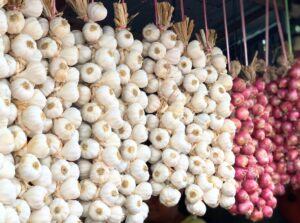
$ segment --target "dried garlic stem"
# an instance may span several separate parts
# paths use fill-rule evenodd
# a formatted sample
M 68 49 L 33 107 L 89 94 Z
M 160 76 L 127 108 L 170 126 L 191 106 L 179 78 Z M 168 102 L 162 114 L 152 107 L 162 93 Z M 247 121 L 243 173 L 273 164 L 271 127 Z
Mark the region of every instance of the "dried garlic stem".
M 56 1 L 54 0 L 42 0 L 43 6 L 43 13 L 46 17 L 50 19 L 50 18 L 54 18 L 56 15 L 55 16 L 56 10 L 56 8 L 54 11 L 53 6 L 53 1 Z
M 84 21 L 88 21 L 87 9 L 88 7 L 88 1 L 86 0 L 66 0 L 67 4 L 69 4 L 72 9 L 77 13 L 78 17 Z
M 170 3 L 166 2 L 161 2 L 157 4 L 158 12 L 158 23 L 160 27 L 159 28 L 163 30 L 167 30 L 168 28 L 172 26 L 171 19 L 172 19 L 172 15 L 174 10 L 174 8 Z
M 188 45 L 188 43 L 191 37 L 194 27 L 194 21 L 189 19 L 188 17 L 185 17 L 185 20 L 174 24 L 173 27 L 174 30 L 178 37 L 184 44 L 184 45 Z
M 257 58 L 258 52 L 256 51 L 252 61 L 250 65 L 248 66 L 242 66 L 242 69 L 243 73 L 248 80 L 252 83 L 256 80 L 256 76 L 257 64 L 258 59 Z
M 127 9 L 127 4 L 125 3 L 115 3 L 113 4 L 114 10 L 114 22 L 117 29 L 126 29 L 128 25 L 138 14 L 138 13 L 135 14 L 129 17 L 129 15 Z
M 217 34 L 215 30 L 213 29 L 208 30 L 208 36 L 206 39 L 206 35 L 204 30 L 202 29 L 200 29 L 199 33 L 196 34 L 196 37 L 201 44 L 204 49 L 211 49 L 215 46 L 217 37 Z

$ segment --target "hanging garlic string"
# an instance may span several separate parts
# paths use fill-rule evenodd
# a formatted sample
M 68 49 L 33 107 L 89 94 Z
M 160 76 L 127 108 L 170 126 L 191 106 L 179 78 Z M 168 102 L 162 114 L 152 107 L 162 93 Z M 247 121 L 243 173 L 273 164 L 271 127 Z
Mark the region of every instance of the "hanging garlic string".
M 286 62 L 288 61 L 287 53 L 285 45 L 284 35 L 283 34 L 282 25 L 280 19 L 278 8 L 277 1 L 275 0 L 273 0 L 274 9 L 275 13 L 276 21 L 278 29 L 278 31 L 280 39 L 282 50 L 283 55 Z
M 227 17 L 226 8 L 226 4 L 225 0 L 222 0 L 223 13 L 224 19 L 225 36 L 226 43 L 227 59 L 228 68 L 229 72 L 231 71 L 231 67 L 230 54 L 229 37 L 228 34 Z
M 265 71 L 266 71 L 269 65 L 269 0 L 266 0 L 266 24 L 265 39 L 266 43 L 265 48 Z
M 291 60 L 293 60 L 293 55 L 292 44 L 291 33 L 290 22 L 289 9 L 288 4 L 288 0 L 285 0 L 285 15 L 286 25 L 286 29 L 288 38 L 288 42 L 289 58 Z
M 248 53 L 247 46 L 246 29 L 245 20 L 244 9 L 244 5 L 243 0 L 240 0 L 240 9 L 241 15 L 242 27 L 243 41 L 244 47 L 245 61 L 245 65 L 248 66 Z

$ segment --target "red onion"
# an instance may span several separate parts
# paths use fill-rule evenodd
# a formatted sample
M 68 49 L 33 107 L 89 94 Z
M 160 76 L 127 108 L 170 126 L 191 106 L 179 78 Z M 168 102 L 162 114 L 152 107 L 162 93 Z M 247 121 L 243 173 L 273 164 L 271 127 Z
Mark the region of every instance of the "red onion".
M 251 194 L 250 195 L 250 201 L 254 204 L 256 204 L 258 202 L 259 198 L 259 192 L 255 191 L 257 192 L 255 192 Z
M 284 99 L 287 95 L 287 93 L 288 93 L 286 89 L 279 89 L 277 95 L 280 99 Z
M 265 173 L 261 175 L 259 179 L 259 184 L 261 188 L 265 188 L 269 187 L 272 183 L 272 178 L 269 174 Z
M 243 183 L 242 185 L 244 189 L 245 189 L 247 193 L 252 193 L 256 191 L 258 187 L 258 185 L 256 181 L 257 180 L 251 179 L 246 179 Z
M 245 169 L 236 167 L 235 170 L 235 179 L 239 181 L 243 180 L 245 177 L 247 173 L 247 171 Z
M 295 149 L 288 151 L 288 159 L 292 161 L 296 160 L 299 156 L 299 152 L 295 147 Z
M 239 213 L 246 215 L 250 215 L 253 211 L 254 207 L 253 203 L 249 201 L 246 201 L 246 202 L 238 204 L 238 209 Z
M 246 144 L 250 141 L 251 136 L 245 131 L 241 132 L 240 132 L 235 135 L 235 140 L 237 144 L 238 145 L 242 146 Z
M 267 201 L 267 205 L 272 208 L 274 209 L 276 207 L 277 203 L 277 199 L 275 197 L 272 197 Z
M 255 88 L 259 91 L 264 91 L 266 86 L 266 85 L 263 79 L 260 78 L 259 80 L 258 78 L 254 84 Z
M 290 134 L 293 130 L 293 124 L 291 122 L 285 121 L 287 122 L 283 122 L 282 125 L 282 131 L 286 134 Z
M 239 167 L 244 168 L 248 165 L 248 157 L 245 155 L 238 155 L 235 160 L 235 165 Z
M 261 196 L 263 199 L 267 201 L 268 200 L 273 197 L 273 192 L 268 188 L 264 189 L 263 190 Z
M 277 83 L 273 81 L 271 82 L 267 85 L 267 90 L 268 92 L 273 94 L 277 93 L 278 89 Z
M 246 155 L 250 155 L 254 154 L 255 150 L 255 146 L 253 144 L 249 143 L 245 145 L 241 148 L 241 152 Z
M 264 206 L 262 209 L 263 215 L 266 217 L 270 218 L 271 217 L 273 213 L 273 209 L 272 208 L 268 206 Z
M 238 131 L 241 127 L 241 121 L 240 120 L 236 118 L 232 118 L 231 120 L 233 121 Z
M 283 112 L 282 111 L 279 107 L 275 107 L 273 111 L 272 110 L 273 116 L 277 119 L 279 119 L 283 116 Z
M 242 214 L 248 216 L 252 221 L 257 221 L 263 218 L 265 212 L 267 217 L 271 214 L 267 207 L 264 213 L 263 208 L 267 206 L 267 200 L 263 198 L 275 199 L 273 195 L 275 188 L 273 177 L 274 168 L 277 168 L 273 160 L 273 155 L 271 152 L 274 146 L 270 137 L 273 133 L 273 125 L 276 121 L 276 118 L 269 117 L 274 113 L 273 106 L 277 105 L 276 117 L 280 117 L 284 116 L 284 112 L 278 107 L 282 103 L 282 99 L 276 95 L 272 98 L 273 102 L 270 106 L 267 98 L 264 92 L 267 87 L 268 91 L 276 93 L 279 92 L 277 84 L 274 81 L 273 86 L 266 85 L 263 79 L 258 79 L 253 85 L 249 84 L 244 85 L 244 82 L 237 78 L 234 81 L 233 91 L 232 104 L 235 108 L 233 109 L 234 121 L 237 125 L 237 130 L 234 139 L 235 144 L 233 150 L 236 156 L 235 163 L 235 179 L 239 187 L 236 194 L 236 203 L 229 211 L 234 214 Z M 279 138 L 276 143 L 285 143 Z M 285 93 L 285 89 L 281 89 L 281 94 Z
M 234 152 L 232 153 L 239 154 L 241 150 L 241 147 L 237 145 L 234 145 L 232 151 Z
M 244 102 L 244 95 L 240 93 L 236 93 L 231 96 L 231 101 L 234 106 L 239 106 L 243 104 Z
M 263 214 L 262 210 L 259 210 L 255 209 L 252 213 L 250 217 L 251 220 L 255 222 L 258 221 L 259 221 L 263 218 Z
M 243 92 L 246 88 L 246 83 L 243 79 L 237 78 L 233 80 L 233 90 L 236 92 Z
M 287 116 L 289 121 L 294 122 L 298 120 L 300 116 L 300 115 L 299 111 L 292 111 L 288 113 Z
M 264 149 L 258 149 L 255 153 L 256 158 L 259 164 L 261 165 L 265 165 L 269 163 L 269 157 L 267 151 Z
M 256 204 L 259 209 L 260 209 L 266 205 L 266 201 L 262 198 L 259 198 L 258 202 Z
M 261 105 L 265 107 L 265 105 L 266 107 L 268 103 L 268 99 L 266 95 L 262 94 L 261 94 L 257 96 L 257 102 Z
M 284 141 L 284 140 L 283 136 L 279 135 L 275 135 L 275 137 L 273 139 L 275 144 L 279 146 L 282 145 L 283 145 Z
M 249 116 L 249 112 L 247 108 L 245 107 L 240 107 L 236 109 L 236 114 L 235 112 L 236 118 L 238 118 L 240 120 L 247 120 L 247 119 Z
M 256 139 L 260 141 L 265 139 L 265 131 L 262 129 L 256 129 L 253 133 L 253 135 Z
M 297 101 L 299 97 L 298 94 L 297 90 L 293 89 L 288 91 L 287 100 L 292 101 L 292 102 Z
M 259 104 L 255 104 L 252 108 L 253 109 L 251 109 L 253 114 L 256 116 L 256 115 L 259 116 L 263 114 L 264 110 L 265 109 L 263 105 Z
M 252 134 L 254 130 L 254 124 L 252 120 L 248 118 L 248 119 L 242 122 L 241 125 L 242 123 L 241 130 L 239 131 L 249 132 L 247 133 Z
M 245 190 L 241 189 L 237 192 L 236 197 L 236 199 L 240 202 L 242 203 L 248 201 L 250 199 L 249 195 Z
M 281 103 L 281 99 L 276 96 L 274 96 L 270 98 L 270 104 L 273 106 L 277 106 Z
M 292 111 L 293 107 L 293 103 L 289 101 L 285 101 L 280 104 L 280 109 L 285 113 Z
M 296 79 L 293 79 L 293 81 L 290 81 L 288 87 L 290 90 L 295 89 L 296 90 L 300 90 L 300 78 Z
M 300 78 L 300 64 L 295 64 L 288 72 L 288 76 L 294 79 L 296 79 Z
M 259 147 L 266 150 L 267 150 L 271 149 L 273 146 L 273 144 L 271 140 L 272 139 L 266 138 L 264 139 L 261 141 L 260 140 Z
M 245 100 L 249 98 L 250 97 L 252 93 L 251 89 L 245 89 L 242 93 L 244 97 Z

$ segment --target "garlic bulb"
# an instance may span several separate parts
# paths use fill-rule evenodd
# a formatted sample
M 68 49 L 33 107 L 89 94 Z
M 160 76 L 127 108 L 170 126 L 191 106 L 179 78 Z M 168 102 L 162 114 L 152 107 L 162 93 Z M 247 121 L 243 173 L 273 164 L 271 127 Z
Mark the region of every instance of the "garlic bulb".
M 23 30 L 22 28 L 22 33 L 26 34 L 30 36 L 35 40 L 36 40 L 40 39 L 43 35 L 43 30 L 41 25 L 37 19 L 33 17 L 32 17 L 25 19 L 25 24 Z
M 27 61 L 40 61 L 42 57 L 42 55 L 38 49 L 37 51 L 37 45 L 35 41 L 29 35 L 25 34 L 19 34 L 12 40 L 11 44 L 11 48 L 13 52 L 16 56 L 20 57 Z
M 20 76 L 20 77 L 28 79 L 31 83 L 39 85 L 39 84 L 43 84 L 46 80 L 47 74 L 46 70 L 43 64 L 39 62 L 30 62 L 29 64 L 28 62 L 26 69 L 18 75 Z
M 7 11 L 6 14 L 7 18 L 8 26 L 7 32 L 10 34 L 19 34 L 22 30 L 24 27 L 25 23 L 25 19 L 22 13 L 18 11 L 12 10 L 14 11 Z
M 35 17 L 37 18 L 41 16 L 43 10 L 43 6 L 41 1 L 37 0 L 24 0 L 22 3 L 21 10 L 23 14 L 27 17 Z
M 61 38 L 65 37 L 70 31 L 70 25 L 67 20 L 61 17 L 55 17 L 55 18 L 51 20 L 49 25 L 50 29 L 50 30 L 56 37 Z
M 88 8 L 87 11 L 89 19 L 95 22 L 104 20 L 106 18 L 107 14 L 107 10 L 104 6 L 103 3 L 99 2 L 93 2 L 88 4 Z

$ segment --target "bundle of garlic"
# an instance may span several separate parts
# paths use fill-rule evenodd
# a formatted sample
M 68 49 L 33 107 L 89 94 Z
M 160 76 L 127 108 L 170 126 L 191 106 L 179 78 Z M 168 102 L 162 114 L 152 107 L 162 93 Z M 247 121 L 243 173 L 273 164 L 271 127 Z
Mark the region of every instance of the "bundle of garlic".
M 148 181 L 150 175 L 146 163 L 150 157 L 150 148 L 143 144 L 148 138 L 148 132 L 145 126 L 146 118 L 144 111 L 148 103 L 147 95 L 141 89 L 148 84 L 146 72 L 140 69 L 143 61 L 141 55 L 143 47 L 141 42 L 134 39 L 130 31 L 126 29 L 128 18 L 126 4 L 114 3 L 117 31 L 110 27 L 102 27 L 94 21 L 105 19 L 94 17 L 105 13 L 97 10 L 106 10 L 101 3 L 89 3 L 77 0 L 68 2 L 77 13 L 85 22 L 82 31 L 76 31 L 77 41 L 80 45 L 79 54 L 82 59 L 78 67 L 80 71 L 79 99 L 76 104 L 81 108 L 81 115 L 84 122 L 79 126 L 79 138 L 81 150 L 81 157 L 79 161 L 81 193 L 79 198 L 84 207 L 83 216 L 86 222 L 96 222 L 100 221 L 115 222 L 123 222 L 126 212 L 126 222 L 143 222 L 148 214 L 148 206 L 144 201 L 150 199 L 153 189 Z
M 8 1 L 7 11 L 1 9 L 1 59 L 2 63 L 1 68 L 1 128 L 0 139 L 1 166 L 0 171 L 2 187 L 1 192 L 0 222 L 45 222 L 66 220 L 69 216 L 81 216 L 79 202 L 72 200 L 78 198 L 80 191 L 78 183 L 79 170 L 74 161 L 80 158 L 80 152 L 76 131 L 81 121 L 80 112 L 70 105 L 75 101 L 67 101 L 63 96 L 72 95 L 63 87 L 54 93 L 55 82 L 51 77 L 47 76 L 48 60 L 44 55 L 39 43 L 48 33 L 47 20 L 40 18 L 42 7 L 41 1 L 34 0 L 16 1 Z M 70 104 L 67 108 L 62 105 Z M 78 88 L 76 83 L 75 92 Z
M 185 188 L 187 209 L 193 214 L 204 215 L 206 208 L 205 203 L 211 207 L 221 206 L 227 208 L 234 203 L 235 186 L 233 165 L 232 138 L 235 128 L 232 122 L 226 118 L 230 115 L 230 95 L 226 92 L 231 89 L 232 81 L 226 70 L 226 62 L 221 50 L 215 47 L 208 54 L 198 40 L 188 43 L 193 27 L 188 19 L 174 26 L 175 32 L 169 30 L 173 8 L 167 3 L 159 3 L 160 30 L 154 25 L 148 25 L 143 29 L 144 42 L 135 39 L 127 26 L 129 20 L 126 3 L 114 3 L 116 30 L 109 26 L 101 27 L 98 23 L 108 15 L 103 3 L 84 0 L 67 0 L 69 4 L 84 22 L 82 30 L 71 30 L 68 21 L 57 14 L 54 0 L 9 0 L 7 10 L 0 9 L 0 184 L 0 222 L 105 222 L 114 223 L 123 222 L 144 222 L 150 210 L 145 202 L 153 195 L 160 195 L 160 201 L 167 206 L 175 206 L 181 197 L 180 190 Z M 151 165 L 152 180 L 147 166 L 148 161 Z M 47 19 L 41 17 L 42 8 Z
M 206 211 L 206 205 L 213 207 L 220 205 L 228 210 L 235 202 L 234 196 L 236 191 L 234 176 L 235 172 L 233 167 L 234 159 L 232 138 L 235 131 L 235 126 L 233 122 L 226 118 L 230 116 L 230 96 L 227 92 L 232 88 L 232 78 L 227 74 L 226 65 L 226 60 L 219 48 L 215 47 L 209 53 L 204 51 L 204 48 L 197 39 L 188 43 L 194 24 L 187 19 L 173 27 L 176 32 L 166 29 L 161 30 L 151 23 L 143 29 L 144 42 L 144 49 L 143 54 L 146 58 L 143 67 L 148 74 L 149 82 L 145 90 L 148 94 L 149 103 L 146 109 L 147 115 L 147 127 L 150 131 L 151 153 L 150 159 L 152 174 L 151 182 L 154 196 L 159 196 L 160 202 L 167 206 L 174 206 L 179 202 L 181 195 L 180 190 L 185 188 L 186 206 L 190 213 L 202 216 Z M 159 13 L 164 7 L 166 11 L 158 16 L 171 15 L 172 7 L 166 3 L 158 3 Z

